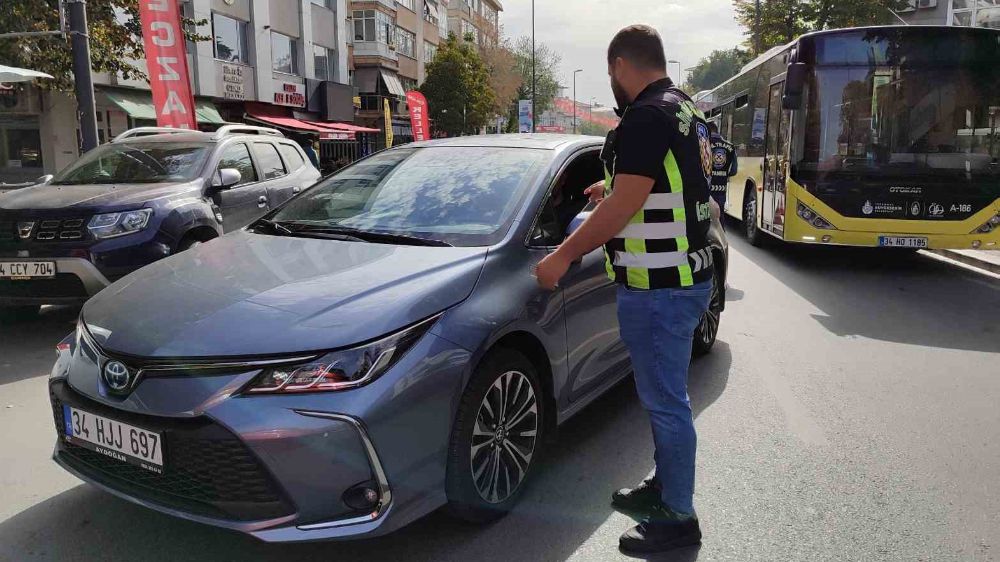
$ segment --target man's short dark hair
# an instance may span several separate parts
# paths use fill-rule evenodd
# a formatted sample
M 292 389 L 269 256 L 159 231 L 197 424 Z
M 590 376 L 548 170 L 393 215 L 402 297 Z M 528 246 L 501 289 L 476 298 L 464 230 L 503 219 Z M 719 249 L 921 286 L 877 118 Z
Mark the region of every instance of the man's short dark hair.
M 608 48 L 608 61 L 610 65 L 616 58 L 620 57 L 643 69 L 666 72 L 666 59 L 662 41 L 658 32 L 650 26 L 638 24 L 629 26 L 619 31 L 612 40 Z
M 717 125 L 715 121 L 710 121 L 708 124 L 709 129 L 710 133 L 713 133 L 718 134 L 719 130 Z

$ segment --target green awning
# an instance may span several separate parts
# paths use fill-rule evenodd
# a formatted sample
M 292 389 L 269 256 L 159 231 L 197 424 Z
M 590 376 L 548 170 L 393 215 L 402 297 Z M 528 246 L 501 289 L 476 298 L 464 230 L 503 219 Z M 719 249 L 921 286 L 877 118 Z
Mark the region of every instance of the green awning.
M 156 121 L 156 112 L 152 102 L 152 94 L 136 91 L 114 90 L 101 90 L 104 96 L 112 103 L 124 111 L 134 119 Z M 199 123 L 221 125 L 226 123 L 222 118 L 214 104 L 210 101 L 195 99 L 195 106 L 196 118 Z

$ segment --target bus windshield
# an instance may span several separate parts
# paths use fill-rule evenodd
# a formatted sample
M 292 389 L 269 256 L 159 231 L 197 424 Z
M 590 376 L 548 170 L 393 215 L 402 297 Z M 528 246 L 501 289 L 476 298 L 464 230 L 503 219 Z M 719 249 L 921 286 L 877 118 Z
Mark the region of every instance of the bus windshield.
M 800 166 L 805 171 L 825 172 L 859 170 L 868 175 L 910 173 L 938 175 L 998 175 L 1000 169 L 1000 64 L 978 67 L 866 67 L 862 66 L 816 67 L 811 81 L 804 142 Z

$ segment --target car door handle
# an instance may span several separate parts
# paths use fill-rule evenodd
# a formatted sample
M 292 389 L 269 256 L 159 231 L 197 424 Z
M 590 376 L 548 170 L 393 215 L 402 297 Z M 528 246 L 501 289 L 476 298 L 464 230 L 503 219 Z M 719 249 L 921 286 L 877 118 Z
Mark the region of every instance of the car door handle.
M 264 208 L 267 204 L 267 200 L 266 196 L 260 196 L 258 200 L 258 207 L 260 208 Z
M 292 191 L 294 193 L 292 194 L 297 194 L 301 191 L 301 187 L 295 186 Z

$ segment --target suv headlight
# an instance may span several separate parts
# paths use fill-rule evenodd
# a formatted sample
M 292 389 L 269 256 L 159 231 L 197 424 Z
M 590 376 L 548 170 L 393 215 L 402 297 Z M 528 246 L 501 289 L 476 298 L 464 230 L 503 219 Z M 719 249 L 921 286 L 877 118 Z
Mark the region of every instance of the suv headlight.
M 95 238 L 102 239 L 112 238 L 142 231 L 148 224 L 153 209 L 138 209 L 140 210 L 95 215 L 88 224 L 88 228 Z
M 250 394 L 317 392 L 346 390 L 364 385 L 378 378 L 394 365 L 431 328 L 439 315 L 377 341 L 353 348 L 332 352 L 303 364 L 277 366 L 265 368 L 244 391 Z
M 981 226 L 972 232 L 971 234 L 987 234 L 1000 227 L 1000 213 L 998 213 Z
M 815 228 L 829 230 L 837 230 L 832 224 L 810 208 L 799 201 L 797 209 L 797 215 Z

